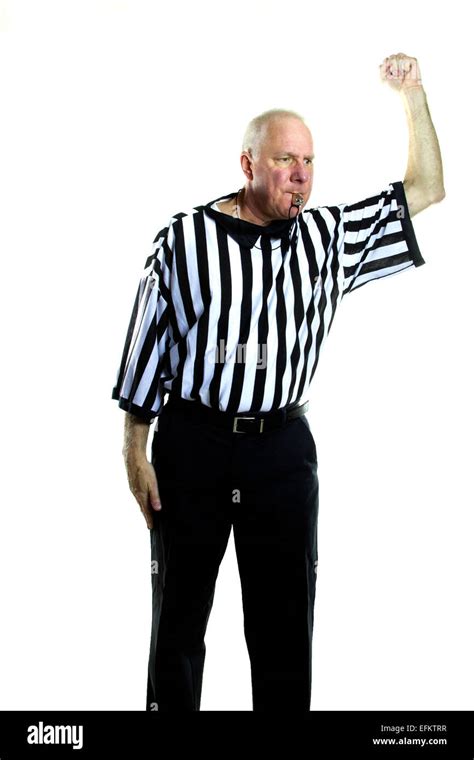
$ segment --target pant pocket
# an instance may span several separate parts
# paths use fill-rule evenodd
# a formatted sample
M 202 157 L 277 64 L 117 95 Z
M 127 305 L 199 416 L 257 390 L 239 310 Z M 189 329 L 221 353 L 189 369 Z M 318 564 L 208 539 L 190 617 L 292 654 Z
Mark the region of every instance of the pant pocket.
M 300 423 L 300 428 L 305 439 L 308 443 L 310 455 L 310 460 L 316 463 L 318 462 L 316 444 L 308 421 L 305 415 L 303 415 L 296 420 Z

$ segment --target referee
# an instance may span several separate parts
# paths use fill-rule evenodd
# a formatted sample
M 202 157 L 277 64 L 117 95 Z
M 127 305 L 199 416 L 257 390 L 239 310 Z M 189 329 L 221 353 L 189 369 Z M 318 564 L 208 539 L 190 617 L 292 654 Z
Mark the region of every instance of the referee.
M 152 624 L 149 657 L 146 709 L 172 712 L 199 711 L 206 649 L 204 641 L 219 569 L 232 528 L 241 583 L 245 637 L 250 660 L 254 711 L 309 711 L 311 699 L 312 643 L 318 552 L 318 464 L 316 446 L 306 417 L 308 393 L 324 342 L 342 297 L 367 283 L 423 264 L 410 217 L 444 197 L 441 157 L 416 59 L 400 54 L 388 57 L 380 68 L 381 78 L 402 95 L 409 126 L 409 159 L 405 179 L 388 184 L 381 192 L 357 203 L 306 208 L 313 184 L 313 145 L 310 131 L 300 115 L 287 110 L 268 110 L 251 121 L 245 133 L 241 155 L 244 185 L 238 190 L 175 215 L 156 236 L 139 283 L 112 397 L 125 412 L 124 456 L 130 487 L 145 517 L 151 540 Z M 149 428 L 154 420 L 151 463 L 146 456 Z

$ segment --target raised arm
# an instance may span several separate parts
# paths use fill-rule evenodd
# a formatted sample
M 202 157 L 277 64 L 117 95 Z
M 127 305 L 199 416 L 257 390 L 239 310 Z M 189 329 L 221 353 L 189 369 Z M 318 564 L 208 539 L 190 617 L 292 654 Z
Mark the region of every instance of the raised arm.
M 438 140 L 431 118 L 427 102 L 426 94 L 421 81 L 421 73 L 417 60 L 400 53 L 386 58 L 379 68 L 382 81 L 387 82 L 391 88 L 397 90 L 402 98 L 407 118 L 409 133 L 409 151 L 408 162 L 403 183 L 411 217 L 433 204 L 441 201 L 445 196 L 442 162 Z

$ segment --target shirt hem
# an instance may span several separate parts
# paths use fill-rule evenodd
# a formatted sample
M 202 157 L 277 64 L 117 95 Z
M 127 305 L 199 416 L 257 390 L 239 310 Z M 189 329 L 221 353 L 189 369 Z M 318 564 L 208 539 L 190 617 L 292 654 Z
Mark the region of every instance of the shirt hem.
M 119 408 L 133 415 L 142 419 L 150 425 L 158 415 L 158 413 L 149 411 L 125 398 L 120 395 L 118 390 L 115 387 L 112 393 L 112 399 L 118 401 Z
M 402 181 L 391 182 L 394 189 L 394 194 L 397 201 L 398 205 L 402 207 L 404 212 L 400 220 L 405 237 L 412 260 L 415 267 L 421 266 L 426 263 L 421 254 L 416 237 L 412 221 L 410 217 L 408 203 L 405 192 L 404 186 Z

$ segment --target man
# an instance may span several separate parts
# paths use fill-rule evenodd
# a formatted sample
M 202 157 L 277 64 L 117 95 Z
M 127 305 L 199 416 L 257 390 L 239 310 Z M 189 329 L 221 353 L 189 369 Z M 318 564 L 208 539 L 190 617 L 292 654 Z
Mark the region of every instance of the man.
M 123 451 L 131 489 L 145 517 L 151 536 L 153 616 L 148 671 L 147 710 L 199 711 L 206 648 L 204 639 L 220 565 L 232 527 L 242 589 L 245 634 L 251 665 L 253 710 L 309 711 L 311 696 L 311 660 L 317 563 L 318 476 L 316 446 L 305 415 L 308 390 L 337 307 L 344 296 L 368 282 L 423 264 L 410 217 L 444 197 L 441 158 L 416 60 L 401 53 L 385 59 L 380 76 L 403 95 L 410 133 L 409 158 L 405 179 L 388 185 L 381 193 L 357 203 L 305 209 L 312 189 L 314 156 L 311 133 L 301 117 L 291 111 L 271 110 L 252 120 L 245 134 L 241 162 L 246 184 L 238 191 L 174 216 L 158 234 L 140 280 L 113 396 L 126 413 Z M 146 454 L 150 421 L 156 419 L 150 463 Z

